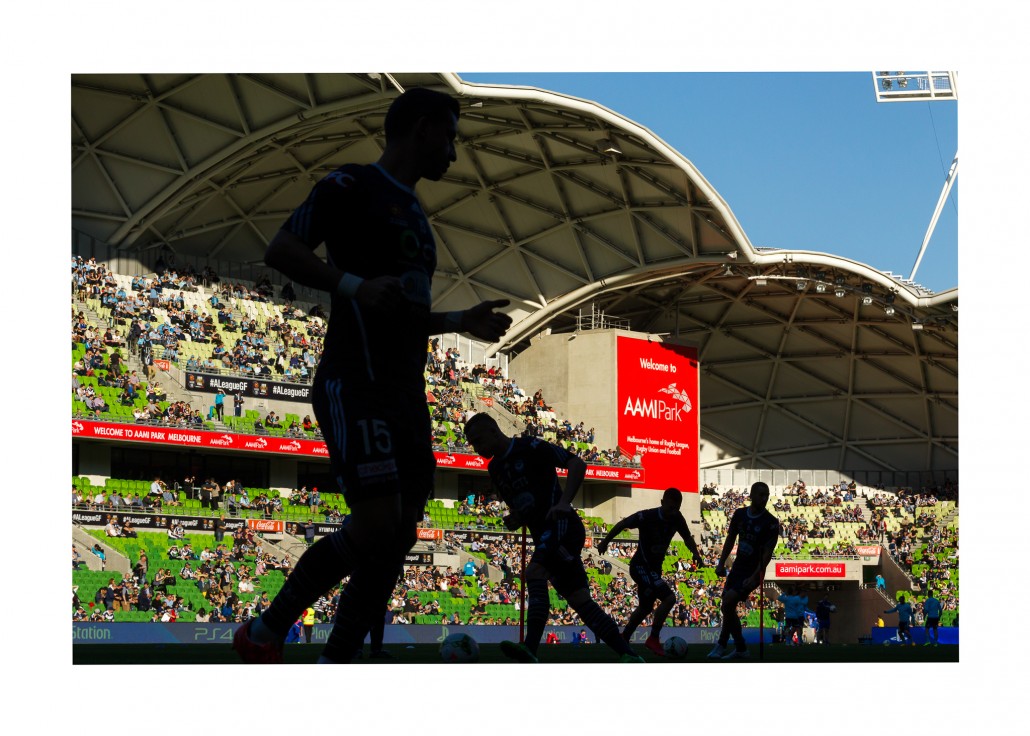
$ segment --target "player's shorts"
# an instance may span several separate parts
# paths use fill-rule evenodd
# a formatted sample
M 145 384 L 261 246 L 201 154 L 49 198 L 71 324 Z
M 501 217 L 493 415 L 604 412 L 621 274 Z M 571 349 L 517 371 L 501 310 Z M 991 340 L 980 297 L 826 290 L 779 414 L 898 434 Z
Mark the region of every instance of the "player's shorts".
M 910 624 L 907 622 L 899 622 L 898 629 L 898 633 L 909 632 L 910 628 Z
M 638 597 L 641 603 L 646 604 L 673 594 L 672 590 L 659 571 L 655 571 L 644 564 L 634 563 L 631 559 L 630 568 L 630 575 L 638 588 Z
M 529 562 L 541 565 L 548 571 L 550 581 L 555 590 L 565 598 L 571 592 L 588 587 L 588 580 L 581 556 L 585 540 L 585 528 L 581 519 L 576 514 L 564 514 L 556 521 L 551 523 L 540 535 L 539 539 L 533 538 L 536 546 Z
M 939 625 L 939 617 L 928 617 L 925 622 L 925 628 L 932 628 L 936 629 Z
M 791 618 L 787 617 L 789 618 L 785 618 L 784 623 L 785 628 L 792 628 L 799 627 L 803 625 L 803 620 L 799 618 Z
M 341 484 L 345 499 L 349 504 L 372 497 L 400 494 L 413 505 L 423 505 L 432 495 L 436 463 L 431 444 L 431 422 L 424 395 L 412 397 L 387 390 L 376 392 L 367 388 L 346 390 L 343 379 L 316 377 L 312 389 L 312 406 L 327 446 L 333 473 Z
M 734 565 L 729 571 L 724 586 L 724 591 L 731 590 L 737 591 L 742 599 L 743 598 L 758 587 L 760 582 L 756 581 L 754 585 L 747 587 L 743 586 L 744 581 L 750 577 L 755 567 L 751 564 L 741 565 L 735 561 Z M 749 569 L 752 572 L 744 572 Z

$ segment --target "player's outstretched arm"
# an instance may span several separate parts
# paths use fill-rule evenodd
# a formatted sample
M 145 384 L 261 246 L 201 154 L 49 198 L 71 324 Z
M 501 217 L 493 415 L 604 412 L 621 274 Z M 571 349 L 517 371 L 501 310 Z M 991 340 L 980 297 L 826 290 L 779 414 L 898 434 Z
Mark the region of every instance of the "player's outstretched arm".
M 687 548 L 691 553 L 693 557 L 700 566 L 702 559 L 702 555 L 694 539 L 689 530 L 685 529 L 680 533 L 685 543 Z
M 506 299 L 481 302 L 475 306 L 466 310 L 450 312 L 433 312 L 430 317 L 429 326 L 429 334 L 439 334 L 445 332 L 463 332 L 489 342 L 497 342 L 510 326 L 512 322 L 510 315 L 493 311 L 509 305 L 510 301 Z
M 597 549 L 600 554 L 605 554 L 612 539 L 613 539 L 626 528 L 626 518 L 618 522 L 612 527 L 601 541 L 597 544 Z

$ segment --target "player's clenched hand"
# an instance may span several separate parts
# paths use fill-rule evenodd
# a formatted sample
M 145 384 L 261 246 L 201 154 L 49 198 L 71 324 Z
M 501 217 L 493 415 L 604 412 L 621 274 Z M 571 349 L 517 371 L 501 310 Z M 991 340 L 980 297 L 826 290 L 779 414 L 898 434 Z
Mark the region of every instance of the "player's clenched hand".
M 605 554 L 608 548 L 608 543 L 603 540 L 597 544 L 597 550 L 599 554 Z
M 514 531 L 521 527 L 521 521 L 517 515 L 513 512 L 503 517 L 503 522 L 508 530 Z
M 465 311 L 462 321 L 463 330 L 478 338 L 491 342 L 495 342 L 505 333 L 512 323 L 511 317 L 504 313 L 492 311 L 509 305 L 510 301 L 506 299 L 501 300 L 485 301 Z
M 725 567 L 722 563 L 718 563 L 715 568 L 716 575 L 719 577 L 724 577 L 727 575 L 727 571 Z
M 570 503 L 560 503 L 553 506 L 547 513 L 545 519 L 550 520 L 559 515 L 568 514 L 573 514 L 575 513 Z
M 396 310 L 403 297 L 403 286 L 400 278 L 392 276 L 383 276 L 363 280 L 355 292 L 354 298 L 362 307 L 380 312 Z

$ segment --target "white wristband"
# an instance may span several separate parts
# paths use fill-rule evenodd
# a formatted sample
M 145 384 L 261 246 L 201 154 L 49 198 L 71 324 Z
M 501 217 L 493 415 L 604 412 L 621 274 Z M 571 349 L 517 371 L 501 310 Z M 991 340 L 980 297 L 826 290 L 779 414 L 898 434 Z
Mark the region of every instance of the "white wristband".
M 461 330 L 462 320 L 464 312 L 459 310 L 445 313 L 444 318 L 444 326 L 446 331 L 460 332 Z
M 334 293 L 348 299 L 354 298 L 358 289 L 365 279 L 349 273 L 344 273 L 337 285 Z

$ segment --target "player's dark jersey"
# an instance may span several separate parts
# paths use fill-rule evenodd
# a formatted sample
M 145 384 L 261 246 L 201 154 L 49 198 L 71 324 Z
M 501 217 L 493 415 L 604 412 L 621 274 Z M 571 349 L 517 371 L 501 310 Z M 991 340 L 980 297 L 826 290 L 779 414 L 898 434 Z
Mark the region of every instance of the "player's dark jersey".
M 737 551 L 733 564 L 734 570 L 741 569 L 753 570 L 761 563 L 763 550 L 775 545 L 778 539 L 780 527 L 778 519 L 765 508 L 757 517 L 750 516 L 748 507 L 741 507 L 734 512 L 729 525 L 728 535 L 737 534 Z
M 318 370 L 319 377 L 343 377 L 348 386 L 365 385 L 374 381 L 389 381 L 392 389 L 424 392 L 424 368 L 431 298 L 431 283 L 436 264 L 436 247 L 429 223 L 413 190 L 395 180 L 378 165 L 346 164 L 328 175 L 314 186 L 305 202 L 288 219 L 283 227 L 314 249 L 325 241 L 329 264 L 367 280 L 386 275 L 400 277 L 406 297 L 388 317 L 361 310 L 354 300 L 332 295 L 332 313 Z
M 488 468 L 492 482 L 506 504 L 517 513 L 536 541 L 545 528 L 544 520 L 547 513 L 561 498 L 562 493 L 555 467 L 567 468 L 570 461 L 574 456 L 563 448 L 537 438 L 515 437 L 506 454 L 495 456 L 490 462 Z
M 661 508 L 654 508 L 639 511 L 627 518 L 624 524 L 626 528 L 639 528 L 639 542 L 631 564 L 642 564 L 652 571 L 660 572 L 673 536 L 678 532 L 685 538 L 689 535 L 686 520 L 678 510 L 671 513 L 664 513 Z

